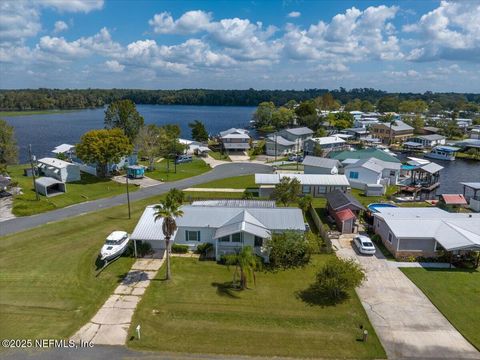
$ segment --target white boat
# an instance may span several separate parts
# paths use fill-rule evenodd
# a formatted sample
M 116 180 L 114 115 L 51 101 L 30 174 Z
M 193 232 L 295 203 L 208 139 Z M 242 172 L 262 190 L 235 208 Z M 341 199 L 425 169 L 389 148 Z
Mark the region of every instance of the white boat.
M 428 153 L 424 155 L 426 157 L 435 159 L 451 161 L 455 160 L 455 152 L 459 151 L 460 149 L 455 147 L 447 146 L 436 146 Z
M 127 232 L 121 231 L 113 231 L 107 238 L 100 252 L 101 256 L 101 260 L 108 261 L 113 259 L 123 254 L 126 249 L 128 245 L 129 239 Z

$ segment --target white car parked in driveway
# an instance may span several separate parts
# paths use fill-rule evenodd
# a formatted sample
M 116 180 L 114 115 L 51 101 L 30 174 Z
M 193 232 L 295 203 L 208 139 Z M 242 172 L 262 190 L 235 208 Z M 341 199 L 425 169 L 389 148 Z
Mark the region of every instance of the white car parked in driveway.
M 376 249 L 371 239 L 367 236 L 362 235 L 358 235 L 354 237 L 354 241 L 355 245 L 361 254 L 371 255 L 375 255 Z

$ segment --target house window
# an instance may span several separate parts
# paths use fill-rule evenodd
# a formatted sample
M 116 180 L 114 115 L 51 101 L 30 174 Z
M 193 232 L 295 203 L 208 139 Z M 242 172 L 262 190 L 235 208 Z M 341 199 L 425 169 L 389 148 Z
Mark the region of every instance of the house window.
M 243 233 L 239 232 L 241 233 L 236 233 L 231 235 L 231 241 L 234 242 L 243 242 Z
M 391 178 L 392 176 L 396 176 L 396 171 L 392 170 L 391 169 L 390 174 Z
M 303 185 L 302 192 L 305 194 L 309 194 L 311 192 L 310 185 Z
M 358 179 L 359 175 L 359 173 L 354 171 L 350 171 L 349 174 L 349 178 L 354 179 Z
M 255 247 L 259 247 L 263 246 L 263 238 L 259 237 L 260 236 L 255 236 L 254 241 L 254 245 Z
M 388 240 L 391 244 L 392 242 L 392 233 L 389 233 L 388 238 Z
M 200 231 L 190 231 L 186 230 L 185 235 L 186 241 L 200 241 Z
M 230 236 L 228 235 L 226 236 L 224 236 L 218 239 L 219 242 L 229 242 L 230 240 Z

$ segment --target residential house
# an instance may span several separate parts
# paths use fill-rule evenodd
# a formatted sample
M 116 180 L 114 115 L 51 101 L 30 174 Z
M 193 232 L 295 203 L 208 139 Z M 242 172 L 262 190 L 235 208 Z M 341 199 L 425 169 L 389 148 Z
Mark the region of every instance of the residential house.
M 378 208 L 374 216 L 373 226 L 374 232 L 380 236 L 384 245 L 397 258 L 411 256 L 436 257 L 444 250 L 456 253 L 469 250 L 480 250 L 480 214 L 466 213 L 450 213 L 435 207 L 411 207 L 405 208 L 395 207 Z
M 339 151 L 344 150 L 349 148 L 349 147 L 345 140 L 337 136 L 330 136 L 326 137 L 322 137 L 312 138 L 305 140 L 304 145 L 304 155 L 316 155 L 316 148 L 321 149 L 324 155 L 325 155 L 331 151 Z
M 351 163 L 356 159 L 364 159 L 375 158 L 387 162 L 396 163 L 401 164 L 401 161 L 394 156 L 382 150 L 374 148 L 365 148 L 367 149 L 354 150 L 350 151 L 332 152 L 328 154 L 328 158 L 337 159 L 343 163 L 348 159 L 347 163 Z
M 334 218 L 336 222 L 338 230 L 342 233 L 355 233 L 356 221 L 361 213 L 359 212 L 366 210 L 362 204 L 351 194 L 337 190 L 335 190 L 325 195 L 327 202 L 327 209 L 332 218 Z
M 326 174 L 335 175 L 339 173 L 339 170 L 342 166 L 339 160 L 312 156 L 309 155 L 304 158 L 303 162 L 304 170 L 304 174 Z
M 396 121 L 396 123 L 390 127 L 390 123 L 380 123 L 372 125 L 369 129 L 372 133 L 374 137 L 382 139 L 382 143 L 388 143 L 391 138 L 392 143 L 398 142 L 402 142 L 409 138 L 413 136 L 413 132 L 414 128 L 408 125 L 402 121 Z
M 344 171 L 352 187 L 357 189 L 366 190 L 367 186 L 371 184 L 384 185 L 384 190 L 387 185 L 393 185 L 397 184 L 400 173 L 401 165 L 400 163 L 387 162 L 372 157 L 372 158 L 358 160 L 345 166 Z
M 338 190 L 346 191 L 350 189 L 349 183 L 347 179 L 344 175 L 309 174 L 285 174 L 282 173 L 278 174 L 255 174 L 255 182 L 259 187 L 259 195 L 262 197 L 268 197 L 272 194 L 275 187 L 284 177 L 291 179 L 294 178 L 300 182 L 302 189 L 302 193 L 305 195 L 309 194 L 313 197 L 322 197 L 331 191 Z
M 235 128 L 230 128 L 230 129 L 220 132 L 220 140 L 222 144 L 224 150 L 228 152 L 234 151 L 238 151 L 243 152 L 250 149 L 250 143 L 251 139 L 248 134 L 248 130 Z
M 351 128 L 343 130 L 340 133 L 351 135 L 354 140 L 363 140 L 368 137 L 370 133 L 367 129 L 363 127 L 358 127 L 360 128 Z
M 441 128 L 436 127 L 428 126 L 421 128 L 419 132 L 422 134 L 426 135 L 435 134 L 439 133 L 440 129 Z
M 274 202 L 266 201 L 226 200 L 228 201 L 213 200 L 212 202 L 206 201 L 194 202 L 190 205 L 182 205 L 183 215 L 175 219 L 177 224 L 177 229 L 173 235 L 173 243 L 187 245 L 193 250 L 200 244 L 209 243 L 213 244 L 216 258 L 219 261 L 222 255 L 235 253 L 245 246 L 251 246 L 256 254 L 268 261 L 268 255 L 264 246 L 266 240 L 271 238 L 272 234 L 288 231 L 297 231 L 303 233 L 306 229 L 302 211 L 298 208 L 276 207 Z M 155 221 L 155 209 L 152 205 L 146 207 L 130 238 L 136 241 L 145 241 L 151 244 L 154 250 L 164 250 L 166 246 L 162 228 L 162 219 Z
M 273 156 L 283 156 L 292 153 L 296 153 L 297 144 L 294 141 L 290 141 L 279 135 L 269 135 L 265 140 L 265 149 L 266 155 Z
M 37 167 L 40 175 L 53 178 L 63 183 L 77 181 L 81 180 L 80 169 L 78 165 L 62 160 L 55 158 L 51 158 L 48 157 L 37 160 Z
M 480 128 L 474 128 L 470 130 L 470 138 L 473 139 L 478 139 L 476 140 L 480 139 Z
M 420 144 L 422 147 L 431 148 L 438 145 L 445 145 L 446 141 L 446 137 L 443 136 L 438 134 L 432 134 L 428 135 L 420 135 L 409 138 L 408 141 L 409 142 Z

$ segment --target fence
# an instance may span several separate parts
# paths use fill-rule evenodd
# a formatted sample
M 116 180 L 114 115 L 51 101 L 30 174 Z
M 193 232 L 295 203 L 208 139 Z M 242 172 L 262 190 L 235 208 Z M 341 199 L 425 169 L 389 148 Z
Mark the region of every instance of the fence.
M 330 237 L 323 224 L 320 218 L 315 209 L 311 206 L 310 205 L 309 212 L 313 221 L 318 229 L 319 233 L 324 240 L 328 251 L 332 249 L 332 244 L 330 238 Z

